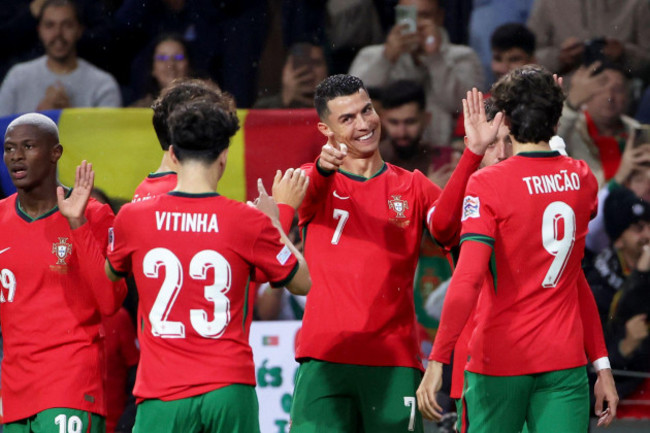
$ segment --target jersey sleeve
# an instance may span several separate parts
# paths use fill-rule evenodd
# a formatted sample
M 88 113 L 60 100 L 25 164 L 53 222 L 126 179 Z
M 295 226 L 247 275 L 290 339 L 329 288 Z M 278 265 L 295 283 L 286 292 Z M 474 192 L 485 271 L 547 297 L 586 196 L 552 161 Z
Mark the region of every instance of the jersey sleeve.
M 447 249 L 457 245 L 460 241 L 461 221 L 464 194 L 470 177 L 478 168 L 483 157 L 465 149 L 461 158 L 457 166 L 454 170 L 450 178 L 435 204 L 428 212 L 427 226 L 434 239 L 441 245 Z
M 456 343 L 466 323 L 476 304 L 485 276 L 488 272 L 490 256 L 492 252 L 491 246 L 481 242 L 466 242 L 461 249 L 459 261 L 448 289 L 443 307 L 440 323 L 429 359 L 447 364 L 450 362 L 451 356 Z
M 317 162 L 306 164 L 301 167 L 306 173 L 310 180 L 305 197 L 299 209 L 299 225 L 303 226 L 311 220 L 322 202 L 336 174 L 335 172 L 327 172 L 319 168 Z
M 289 283 L 297 271 L 299 265 L 297 260 L 289 248 L 282 243 L 277 228 L 273 226 L 267 217 L 261 223 L 260 232 L 252 246 L 251 256 L 253 259 L 252 264 L 262 272 L 266 276 L 273 287 L 282 287 Z
M 285 234 L 289 234 L 295 213 L 295 211 L 292 206 L 280 203 L 278 204 L 279 214 L 279 218 L 281 226 Z M 265 283 L 269 280 L 267 276 L 258 268 L 256 268 L 254 278 L 253 276 L 253 281 L 261 283 Z
M 598 310 L 593 294 L 582 270 L 578 278 L 578 298 L 581 318 L 583 325 L 585 350 L 590 361 L 594 361 L 603 357 L 607 357 L 608 353 Z
M 126 204 L 115 219 L 110 238 L 107 251 L 107 260 L 113 272 L 118 276 L 125 277 L 131 272 L 132 268 L 131 257 L 133 250 L 127 241 L 129 235 L 128 230 L 129 224 L 129 205 Z
M 495 210 L 500 207 L 494 195 L 496 190 L 483 183 L 478 176 L 474 175 L 469 180 L 465 195 L 463 200 L 460 220 L 462 224 L 461 231 L 461 243 L 465 240 L 470 239 L 488 242 L 492 242 L 495 236 L 497 223 Z
M 114 217 L 112 212 L 107 205 L 99 207 L 90 205 L 93 209 L 86 212 L 87 221 L 84 225 L 72 231 L 72 237 L 76 246 L 82 276 L 92 291 L 100 312 L 105 315 L 113 314 L 121 305 L 126 295 L 127 289 L 124 282 L 111 282 L 104 274 L 105 253 L 108 240 L 108 233 Z

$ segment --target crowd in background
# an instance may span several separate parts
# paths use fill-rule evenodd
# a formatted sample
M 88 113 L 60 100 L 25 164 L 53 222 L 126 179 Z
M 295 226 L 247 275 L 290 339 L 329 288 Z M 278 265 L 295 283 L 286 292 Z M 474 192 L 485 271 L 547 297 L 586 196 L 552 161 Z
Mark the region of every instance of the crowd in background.
M 583 266 L 599 308 L 613 370 L 650 373 L 650 152 L 650 134 L 639 127 L 650 122 L 650 3 L 646 0 L 480 0 L 102 0 L 80 0 L 75 4 L 67 0 L 0 0 L 0 35 L 6 43 L 0 55 L 0 117 L 31 111 L 77 107 L 148 107 L 172 80 L 183 77 L 209 78 L 235 97 L 238 108 L 312 108 L 315 85 L 332 73 L 348 73 L 360 77 L 368 87 L 383 124 L 381 152 L 385 160 L 408 169 L 418 169 L 443 188 L 463 149 L 461 100 L 472 86 L 487 91 L 500 76 L 517 67 L 535 62 L 562 76 L 566 99 L 558 131 L 568 155 L 587 161 L 601 186 L 599 214 L 592 222 Z M 300 319 L 305 298 L 261 286 L 256 313 L 260 319 Z M 440 255 L 426 238 L 416 290 L 423 308 L 434 303 L 429 299 L 447 279 L 449 271 L 430 258 Z M 624 375 L 615 377 L 621 399 L 650 388 L 648 379 Z M 413 17 L 396 14 L 395 5 L 416 7 Z M 507 150 L 496 161 L 508 157 Z

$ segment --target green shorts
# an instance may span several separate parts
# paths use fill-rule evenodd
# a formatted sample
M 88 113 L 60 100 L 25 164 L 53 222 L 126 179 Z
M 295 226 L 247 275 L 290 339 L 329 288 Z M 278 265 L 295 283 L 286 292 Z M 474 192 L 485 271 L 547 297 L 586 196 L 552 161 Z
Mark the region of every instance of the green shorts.
M 75 409 L 63 408 L 53 408 L 42 411 L 31 417 L 13 422 L 4 425 L 4 433 L 105 433 L 105 421 L 104 417 L 94 413 Z
M 176 400 L 166 401 L 155 399 L 146 400 L 138 405 L 133 433 L 173 433 L 178 432 L 189 433 L 206 431 L 213 433 L 259 433 L 259 409 L 257 397 L 254 387 L 249 385 L 233 384 L 204 394 Z
M 423 432 L 422 418 L 417 408 L 415 393 L 423 375 L 418 369 L 403 367 L 377 367 L 330 363 L 316 360 L 310 360 L 301 364 L 298 370 L 291 413 L 291 433 L 357 433 L 361 432 L 376 433 Z
M 465 371 L 465 388 L 463 394 L 461 433 L 520 433 L 525 427 L 529 433 L 582 433 L 587 432 L 589 420 L 589 387 L 585 367 L 576 368 L 522 376 L 489 376 Z

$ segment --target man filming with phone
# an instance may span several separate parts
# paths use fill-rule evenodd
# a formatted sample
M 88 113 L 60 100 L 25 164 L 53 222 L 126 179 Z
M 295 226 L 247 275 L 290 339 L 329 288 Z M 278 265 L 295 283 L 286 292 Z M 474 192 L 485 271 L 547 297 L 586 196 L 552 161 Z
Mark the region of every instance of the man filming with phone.
M 350 74 L 360 77 L 370 87 L 383 87 L 394 80 L 405 79 L 416 81 L 425 88 L 427 110 L 432 115 L 424 138 L 436 145 L 448 145 L 452 130 L 452 116 L 461 108 L 459 104 L 468 88 L 483 86 L 484 80 L 481 64 L 475 52 L 470 47 L 451 44 L 443 27 L 444 11 L 439 0 L 400 0 L 396 8 L 396 23 L 389 33 L 384 44 L 366 47 L 360 51 L 351 65 Z

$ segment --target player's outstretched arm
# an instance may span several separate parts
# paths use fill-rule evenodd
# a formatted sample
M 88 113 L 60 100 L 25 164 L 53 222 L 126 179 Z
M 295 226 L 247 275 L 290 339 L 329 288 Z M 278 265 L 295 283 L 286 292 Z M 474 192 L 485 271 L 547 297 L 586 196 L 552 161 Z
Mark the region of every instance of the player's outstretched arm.
M 492 122 L 488 122 L 486 115 L 483 94 L 474 87 L 472 90 L 467 92 L 467 98 L 462 100 L 464 119 L 464 124 L 466 135 L 466 146 L 473 152 L 478 155 L 484 155 L 489 145 L 493 143 L 497 136 L 498 130 L 502 123 L 505 115 L 501 112 L 496 114 Z
M 320 155 L 317 161 L 318 166 L 322 171 L 329 172 L 333 172 L 338 170 L 342 164 L 344 159 L 347 154 L 347 145 L 337 143 L 333 135 L 330 135 L 326 144 L 322 147 Z
M 74 186 L 70 194 L 66 199 L 64 190 L 62 186 L 57 187 L 57 198 L 59 210 L 63 216 L 67 218 L 71 228 L 76 229 L 85 223 L 86 219 L 84 215 L 86 208 L 94 183 L 94 173 L 92 169 L 92 164 L 88 163 L 84 160 L 76 169 Z
M 279 213 L 276 202 L 267 193 L 261 179 L 258 179 L 258 186 L 259 196 L 253 205 L 270 217 L 273 224 L 279 231 L 282 243 L 288 247 L 297 260 L 299 265 L 298 269 L 291 280 L 285 286 L 291 293 L 299 295 L 307 295 L 311 286 L 311 279 L 307 265 L 303 255 L 293 244 L 287 236 L 279 220 Z
M 273 183 L 272 190 L 272 196 L 277 204 L 285 204 L 291 206 L 295 211 L 300 206 L 305 196 L 309 182 L 309 178 L 303 169 L 298 169 L 288 168 L 283 175 L 281 171 L 277 170 Z

